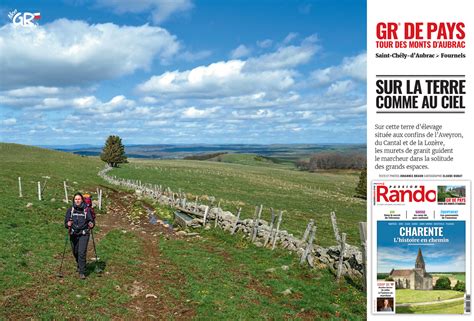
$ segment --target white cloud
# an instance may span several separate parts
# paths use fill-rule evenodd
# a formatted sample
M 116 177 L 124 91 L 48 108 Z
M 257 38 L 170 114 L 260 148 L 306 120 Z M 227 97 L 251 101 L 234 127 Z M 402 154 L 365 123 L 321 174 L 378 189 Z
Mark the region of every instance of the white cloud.
M 135 128 L 125 127 L 123 128 L 118 128 L 115 130 L 119 133 L 135 133 L 140 131 L 142 129 L 138 128 Z
M 24 107 L 29 107 L 29 110 L 53 110 L 62 109 L 69 107 L 79 111 L 97 114 L 121 110 L 127 108 L 134 107 L 136 103 L 132 100 L 127 99 L 125 96 L 121 95 L 116 96 L 106 102 L 103 102 L 95 96 L 91 95 L 90 96 L 68 97 L 67 98 L 61 97 L 56 97 L 36 98 L 35 103 L 31 105 L 21 106 Z
M 72 102 L 75 107 L 79 109 L 82 109 L 94 107 L 99 103 L 99 100 L 94 96 L 86 96 L 84 97 L 80 97 L 72 99 Z
M 149 96 L 146 96 L 141 98 L 141 101 L 147 104 L 155 104 L 160 101 L 157 98 Z
M 325 115 L 320 116 L 313 119 L 313 122 L 318 125 L 322 125 L 332 121 L 336 120 L 336 117 L 333 115 L 329 114 L 325 114 Z
M 160 24 L 173 14 L 179 12 L 184 12 L 192 9 L 193 5 L 191 0 L 139 0 L 135 1 L 125 0 L 97 0 L 97 4 L 102 7 L 111 8 L 114 12 L 119 14 L 128 13 L 150 13 L 152 20 L 155 24 Z
M 70 101 L 71 106 L 79 111 L 90 113 L 98 114 L 102 114 L 121 111 L 125 109 L 130 108 L 135 106 L 135 102 L 126 98 L 124 95 L 119 95 L 112 98 L 108 102 L 103 102 L 99 99 L 94 96 L 88 96 L 75 98 Z
M 0 120 L 0 124 L 4 126 L 7 126 L 16 124 L 17 121 L 16 118 L 7 118 L 9 119 Z
M 208 50 L 203 50 L 195 52 L 187 51 L 186 51 L 180 54 L 178 58 L 182 59 L 188 62 L 192 62 L 204 59 L 208 57 L 212 54 L 212 51 Z
M 27 98 L 21 97 L 15 97 L 0 95 L 0 104 L 4 106 L 14 107 L 18 107 L 20 108 L 29 106 L 30 107 L 34 105 L 39 103 L 40 99 L 36 97 L 32 98 L 33 97 L 25 97 Z
M 260 109 L 253 113 L 245 112 L 232 111 L 232 115 L 234 119 L 245 120 L 249 120 L 266 119 L 284 116 L 282 115 L 274 112 L 268 109 Z
M 55 95 L 60 93 L 61 89 L 57 87 L 49 87 L 39 86 L 33 87 L 29 86 L 31 87 L 25 87 L 7 91 L 6 90 L 5 94 L 12 97 L 28 97 L 42 95 Z
M 205 118 L 210 116 L 220 109 L 217 107 L 202 109 L 198 109 L 194 107 L 189 107 L 184 110 L 182 116 L 183 114 L 183 118 L 194 119 L 196 119 Z
M 152 77 L 147 81 L 141 84 L 137 87 L 138 91 L 148 95 L 163 95 L 179 97 L 192 97 L 211 98 L 227 96 L 236 96 L 250 94 L 265 91 L 282 91 L 287 89 L 294 83 L 293 72 L 286 70 L 282 70 L 254 72 L 246 72 L 243 70 L 246 62 L 239 60 L 231 60 L 229 61 L 223 61 L 181 72 L 177 71 L 167 72 L 161 75 Z
M 276 52 L 265 54 L 255 58 L 248 59 L 246 68 L 250 70 L 280 69 L 292 68 L 307 63 L 313 56 L 317 52 L 318 48 L 315 43 L 318 40 L 313 35 L 304 39 L 301 45 L 297 46 L 292 45 L 278 48 Z
M 354 88 L 355 86 L 352 80 L 343 80 L 341 81 L 337 81 L 331 84 L 329 88 L 327 90 L 327 94 L 330 95 L 340 95 L 348 92 Z
M 129 108 L 135 106 L 135 102 L 132 100 L 127 99 L 124 95 L 119 95 L 114 97 L 109 101 L 103 104 L 102 103 L 101 110 L 104 111 L 111 111 L 119 109 Z
M 367 105 L 365 104 L 360 106 L 350 108 L 348 111 L 350 112 L 348 113 L 359 114 L 366 114 L 367 109 Z
M 334 66 L 329 67 L 324 69 L 319 69 L 312 72 L 311 77 L 318 85 L 324 85 L 332 82 L 339 79 L 350 78 L 361 81 L 366 81 L 366 70 L 367 66 L 366 57 L 366 53 L 363 53 L 356 56 L 344 58 L 340 65 Z
M 246 57 L 250 55 L 251 51 L 251 49 L 242 44 L 238 46 L 238 47 L 231 51 L 230 57 L 233 59 L 237 59 Z
M 270 48 L 268 47 L 272 46 L 273 42 L 271 39 L 264 39 L 266 40 L 257 41 L 257 46 L 261 48 Z
M 82 89 L 78 87 L 56 87 L 34 86 L 27 87 L 23 87 L 11 90 L 0 91 L 0 103 L 4 106 L 8 107 L 27 108 L 34 107 L 40 109 L 55 109 L 67 106 L 67 97 L 69 97 L 80 94 L 84 94 L 91 91 L 92 88 L 88 88 Z
M 342 72 L 347 75 L 358 80 L 365 81 L 367 77 L 367 63 L 366 52 L 353 57 L 345 58 L 343 61 L 341 68 Z
M 43 110 L 50 109 L 57 109 L 62 108 L 68 106 L 70 102 L 68 100 L 64 100 L 60 98 L 55 97 L 53 98 L 43 98 L 42 103 L 35 106 L 34 105 L 35 109 Z
M 242 96 L 260 93 L 266 94 L 274 92 L 282 93 L 289 90 L 294 85 L 296 72 L 294 68 L 308 62 L 317 50 L 314 36 L 306 38 L 299 46 L 280 47 L 274 52 L 245 60 L 236 59 L 227 61 L 221 61 L 205 66 L 200 66 L 190 70 L 182 71 L 169 71 L 157 76 L 153 76 L 148 80 L 136 87 L 138 91 L 149 96 L 170 96 L 184 98 L 195 97 L 208 98 Z
M 287 44 L 293 41 L 298 35 L 298 33 L 292 32 L 291 32 L 284 38 L 283 43 L 286 44 Z
M 132 73 L 139 69 L 147 70 L 156 56 L 162 63 L 166 63 L 179 51 L 180 45 L 176 38 L 163 28 L 146 25 L 140 26 L 120 26 L 110 23 L 90 25 L 82 21 L 73 21 L 65 19 L 60 19 L 48 24 L 38 26 L 34 28 L 16 28 L 11 24 L 6 24 L 0 28 L 0 69 L 2 73 L 0 80 L 0 86 L 7 89 L 12 88 L 38 86 L 36 90 L 43 90 L 47 87 L 62 87 L 74 85 L 79 85 L 100 80 L 113 78 Z
M 150 121 L 147 121 L 145 124 L 149 126 L 163 126 L 169 124 L 169 121 L 167 120 L 154 120 Z

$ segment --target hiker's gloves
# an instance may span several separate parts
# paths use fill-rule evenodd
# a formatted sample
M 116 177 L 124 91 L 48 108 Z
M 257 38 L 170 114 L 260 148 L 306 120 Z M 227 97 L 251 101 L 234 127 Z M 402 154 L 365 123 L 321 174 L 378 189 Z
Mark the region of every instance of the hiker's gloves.
M 91 222 L 89 222 L 88 225 L 91 230 L 94 226 L 95 225 Z

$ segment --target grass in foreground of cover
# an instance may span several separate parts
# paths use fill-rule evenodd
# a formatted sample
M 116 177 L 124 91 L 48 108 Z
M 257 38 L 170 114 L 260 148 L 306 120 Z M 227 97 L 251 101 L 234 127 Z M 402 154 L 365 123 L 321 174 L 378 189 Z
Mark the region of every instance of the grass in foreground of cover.
M 422 290 L 400 289 L 396 289 L 396 304 L 411 303 L 433 302 L 431 304 L 414 306 L 404 307 L 396 307 L 396 313 L 435 314 L 464 314 L 464 300 L 458 300 L 451 302 L 442 302 L 438 303 L 435 301 L 441 301 L 446 300 L 464 298 L 464 292 L 449 290 Z

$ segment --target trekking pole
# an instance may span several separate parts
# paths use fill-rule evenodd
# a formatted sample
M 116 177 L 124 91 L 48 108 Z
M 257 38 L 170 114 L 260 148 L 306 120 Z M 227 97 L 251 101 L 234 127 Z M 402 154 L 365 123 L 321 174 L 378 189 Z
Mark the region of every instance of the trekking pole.
M 90 230 L 91 234 L 93 243 L 93 246 L 95 254 L 96 261 L 94 270 L 96 271 L 94 272 L 101 273 L 102 271 L 102 270 L 98 265 L 98 256 L 97 254 L 95 242 L 93 230 L 91 228 Z
M 68 231 L 66 235 L 64 247 L 62 257 L 59 271 L 57 275 L 57 277 L 61 278 L 63 277 L 62 270 L 63 263 L 65 255 L 66 248 L 69 235 L 69 228 Z

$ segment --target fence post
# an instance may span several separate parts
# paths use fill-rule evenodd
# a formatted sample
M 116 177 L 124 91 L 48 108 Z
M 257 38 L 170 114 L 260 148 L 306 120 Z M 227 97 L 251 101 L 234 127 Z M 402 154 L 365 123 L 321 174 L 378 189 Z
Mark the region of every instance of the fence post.
M 300 264 L 302 264 L 306 261 L 307 257 L 312 249 L 313 242 L 315 237 L 316 231 L 317 230 L 316 226 L 312 226 L 311 231 L 308 242 L 304 251 L 302 255 L 300 260 Z
M 335 237 L 335 238 L 338 244 L 339 243 L 341 242 L 341 239 L 337 225 L 336 216 L 335 212 L 331 212 L 331 220 Z
M 50 180 L 50 177 L 48 176 L 43 176 L 41 177 L 45 179 L 44 182 L 41 192 L 41 194 L 43 193 L 47 184 L 49 178 Z
M 367 229 L 367 223 L 365 222 L 359 222 L 359 228 L 360 238 L 362 246 L 362 250 L 363 270 L 363 286 L 364 292 L 366 289 L 367 282 L 366 265 L 366 253 Z
M 342 274 L 343 264 L 344 254 L 345 250 L 346 238 L 346 233 L 342 233 L 342 237 L 340 245 L 340 254 L 338 267 L 337 272 L 337 280 L 339 281 Z
M 38 200 L 40 201 L 42 200 L 41 193 L 41 186 L 40 181 L 37 182 L 38 186 Z
M 69 203 L 68 196 L 66 181 L 63 181 L 64 190 L 65 194 L 65 200 L 64 198 L 65 203 Z
M 102 189 L 99 189 L 98 205 L 100 211 L 101 210 L 102 200 Z
M 183 197 L 181 201 L 181 208 L 185 209 L 186 207 L 186 197 Z
M 260 205 L 259 209 L 258 210 L 257 216 L 256 220 L 254 217 L 254 222 L 252 234 L 252 239 L 251 237 L 252 242 L 254 242 L 257 236 L 258 232 L 258 226 L 261 216 L 262 211 L 263 209 L 263 205 Z
M 220 216 L 220 208 L 218 205 L 215 215 L 215 221 L 214 228 L 217 228 L 219 216 Z M 216 209 L 215 206 L 214 209 Z
M 280 210 L 279 213 L 278 221 L 277 223 L 277 227 L 272 240 L 272 242 L 273 240 L 272 249 L 273 251 L 276 245 L 276 239 L 279 233 L 279 230 L 282 219 L 282 210 Z
M 18 177 L 19 191 L 19 196 L 21 199 L 22 195 L 22 190 L 21 177 Z
M 236 220 L 232 229 L 231 234 L 231 235 L 235 234 L 237 228 L 238 220 L 239 222 L 241 212 L 241 208 L 239 208 L 237 215 Z
M 303 245 L 306 241 L 308 237 L 313 225 L 314 225 L 314 221 L 315 220 L 311 219 L 310 220 L 303 235 L 302 241 Z
M 271 218 L 270 229 L 269 233 L 266 238 L 263 246 L 266 247 L 266 246 L 271 238 L 273 232 L 275 217 L 274 209 L 272 207 L 271 210 Z
M 203 223 L 204 228 L 205 226 L 207 217 L 209 209 L 209 206 L 206 206 L 204 214 Z

